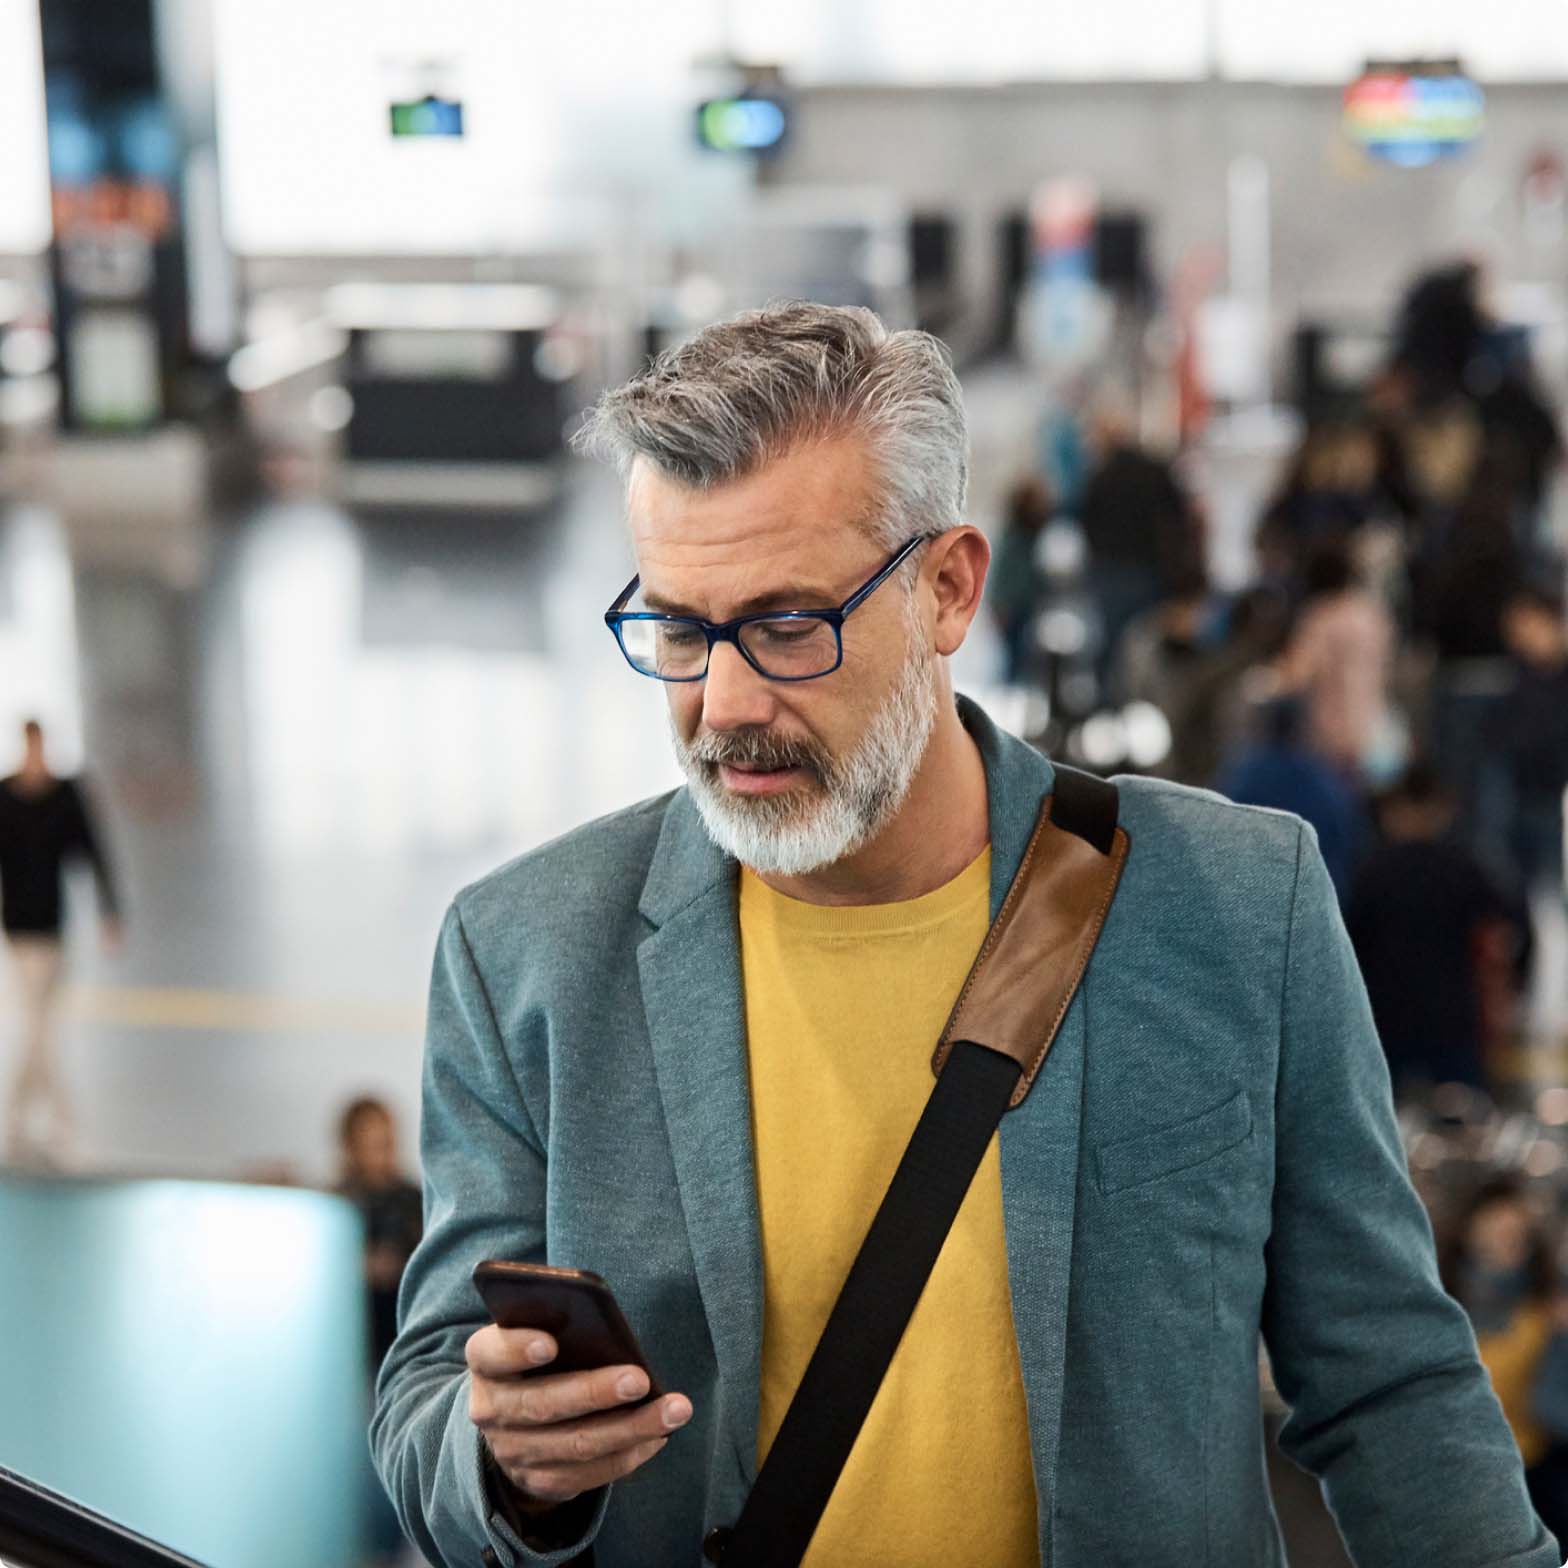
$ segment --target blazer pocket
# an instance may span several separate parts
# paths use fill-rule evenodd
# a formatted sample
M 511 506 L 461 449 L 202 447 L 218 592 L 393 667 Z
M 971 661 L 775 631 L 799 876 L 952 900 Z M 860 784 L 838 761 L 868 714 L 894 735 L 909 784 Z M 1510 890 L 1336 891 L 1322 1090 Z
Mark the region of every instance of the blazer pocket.
M 1248 1139 L 1253 1127 L 1249 1096 L 1243 1089 L 1223 1103 L 1187 1121 L 1149 1133 L 1099 1146 L 1097 1151 L 1098 1181 L 1102 1194 L 1110 1194 L 1197 1167 Z

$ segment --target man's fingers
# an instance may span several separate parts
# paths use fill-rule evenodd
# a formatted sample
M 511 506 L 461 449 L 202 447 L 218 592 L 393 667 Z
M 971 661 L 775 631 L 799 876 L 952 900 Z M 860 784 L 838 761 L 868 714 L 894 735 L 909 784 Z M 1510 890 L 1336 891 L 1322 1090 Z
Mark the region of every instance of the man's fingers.
M 544 1502 L 564 1503 L 584 1492 L 608 1485 L 620 1480 L 645 1464 L 662 1450 L 667 1439 L 658 1439 L 586 1465 L 553 1466 L 525 1466 L 508 1472 L 509 1478 L 529 1496 Z
M 526 1466 L 544 1468 L 592 1465 L 617 1454 L 664 1441 L 690 1418 L 691 1404 L 683 1395 L 669 1395 L 640 1409 L 617 1414 L 589 1416 L 579 1420 L 544 1426 L 491 1428 L 486 1437 L 499 1462 L 510 1469 Z
M 513 1377 L 536 1370 L 554 1360 L 557 1353 L 556 1341 L 548 1334 L 534 1329 L 505 1329 L 490 1323 L 474 1333 L 467 1341 L 465 1349 L 467 1364 L 472 1372 L 488 1378 Z
M 568 1422 L 602 1412 L 620 1409 L 648 1394 L 649 1378 L 643 1369 L 629 1365 L 572 1373 L 547 1374 L 498 1382 L 481 1377 L 475 1378 L 471 1392 L 470 1411 L 473 1421 L 484 1427 L 533 1427 Z

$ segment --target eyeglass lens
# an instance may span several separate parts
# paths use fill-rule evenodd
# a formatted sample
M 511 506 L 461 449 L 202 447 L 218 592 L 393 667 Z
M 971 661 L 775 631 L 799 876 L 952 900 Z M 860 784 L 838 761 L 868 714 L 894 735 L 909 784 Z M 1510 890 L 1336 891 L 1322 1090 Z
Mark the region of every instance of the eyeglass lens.
M 764 673 L 784 678 L 800 678 L 826 672 L 835 665 L 838 655 L 837 640 L 831 623 L 814 618 L 780 617 L 746 622 L 737 632 L 746 653 Z M 692 679 L 705 674 L 709 644 L 700 626 L 678 621 L 654 620 L 629 620 L 621 623 L 622 643 L 630 660 L 639 671 L 665 679 Z

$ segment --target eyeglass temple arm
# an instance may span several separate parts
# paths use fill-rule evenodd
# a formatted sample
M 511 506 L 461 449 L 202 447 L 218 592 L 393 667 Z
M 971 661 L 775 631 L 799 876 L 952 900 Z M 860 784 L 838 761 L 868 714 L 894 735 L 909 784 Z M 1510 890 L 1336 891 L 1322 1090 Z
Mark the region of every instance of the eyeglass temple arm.
M 640 584 L 640 574 L 635 574 L 616 598 L 606 613 L 607 618 L 621 612 Z
M 839 607 L 838 613 L 841 619 L 851 613 L 900 567 L 916 547 L 937 535 L 928 533 L 914 537 L 869 581 Z

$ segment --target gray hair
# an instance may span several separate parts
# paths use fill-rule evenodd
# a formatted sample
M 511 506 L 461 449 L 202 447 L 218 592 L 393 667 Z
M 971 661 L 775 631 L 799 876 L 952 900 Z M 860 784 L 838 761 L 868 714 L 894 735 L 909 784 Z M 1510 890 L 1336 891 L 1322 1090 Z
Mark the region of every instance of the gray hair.
M 917 535 L 954 526 L 961 520 L 968 485 L 968 442 L 961 390 L 946 348 L 928 332 L 891 331 L 869 309 L 786 300 L 709 326 L 600 398 L 573 439 L 578 450 L 613 460 L 624 476 L 640 456 L 664 475 L 696 489 L 739 479 L 808 440 L 858 434 L 868 438 L 881 479 L 882 503 L 868 525 L 890 551 Z

